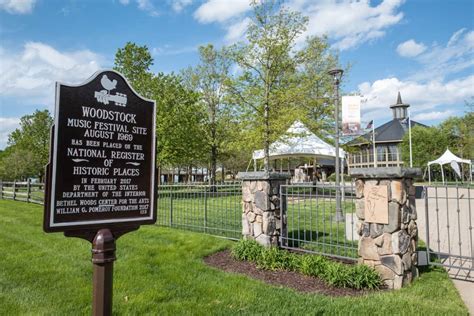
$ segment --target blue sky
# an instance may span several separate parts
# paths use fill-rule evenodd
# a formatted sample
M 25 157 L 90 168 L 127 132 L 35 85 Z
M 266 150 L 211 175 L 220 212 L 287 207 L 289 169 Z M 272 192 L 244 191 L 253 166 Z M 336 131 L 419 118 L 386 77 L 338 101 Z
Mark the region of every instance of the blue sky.
M 198 63 L 197 46 L 209 43 L 219 46 L 231 44 L 243 39 L 243 32 L 250 13 L 248 0 L 0 0 L 0 149 L 5 147 L 8 133 L 18 126 L 19 118 L 38 109 L 54 109 L 54 82 L 80 83 L 97 70 L 112 67 L 115 51 L 129 41 L 148 46 L 155 60 L 153 71 L 171 72 Z M 309 25 L 305 35 L 328 35 L 333 49 L 339 52 L 342 64 L 352 63 L 351 71 L 344 78 L 343 92 L 348 93 L 359 93 L 363 96 L 362 121 L 374 119 L 378 126 L 392 117 L 387 107 L 395 102 L 397 91 L 401 91 L 404 102 L 411 104 L 412 118 L 428 125 L 437 123 L 452 115 L 463 115 L 467 109 L 463 103 L 474 95 L 474 0 L 391 0 L 379 1 L 287 0 L 286 5 L 309 16 Z

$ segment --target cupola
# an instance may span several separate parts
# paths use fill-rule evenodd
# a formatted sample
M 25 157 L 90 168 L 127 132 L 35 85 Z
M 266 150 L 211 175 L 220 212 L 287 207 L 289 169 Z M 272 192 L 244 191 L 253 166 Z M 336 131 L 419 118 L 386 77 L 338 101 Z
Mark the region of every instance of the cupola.
M 391 110 L 392 108 L 393 115 L 393 119 L 403 120 L 404 119 L 407 117 L 407 108 L 411 105 L 407 104 L 404 104 L 402 101 L 401 95 L 399 91 L 396 104 L 390 106 Z

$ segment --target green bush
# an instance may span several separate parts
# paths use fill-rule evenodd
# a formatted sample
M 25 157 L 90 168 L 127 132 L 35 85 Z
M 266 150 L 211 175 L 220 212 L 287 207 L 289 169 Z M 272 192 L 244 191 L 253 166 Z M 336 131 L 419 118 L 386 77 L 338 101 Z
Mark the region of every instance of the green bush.
M 309 276 L 318 277 L 322 279 L 329 284 L 338 287 L 349 287 L 357 289 L 376 289 L 380 287 L 381 283 L 380 275 L 373 269 L 364 265 L 348 265 L 333 261 L 325 257 L 317 255 L 300 255 L 276 248 L 277 247 L 267 248 L 263 247 L 253 240 L 242 240 L 235 245 L 232 250 L 233 257 L 239 260 L 243 260 L 255 262 L 259 268 L 275 271 L 276 270 L 287 270 L 296 271 Z
M 380 287 L 381 281 L 380 277 L 377 272 L 373 269 L 365 265 L 356 265 L 352 267 L 351 275 L 351 279 L 350 277 L 351 282 L 350 287 L 357 289 L 376 289 Z
M 310 255 L 303 255 L 301 259 L 299 270 L 302 273 L 310 276 L 323 278 L 324 272 L 326 269 L 328 264 L 330 264 L 329 260 L 322 256 Z
M 256 262 L 257 262 L 257 266 L 263 269 L 275 271 L 273 270 L 280 270 L 284 269 L 284 261 L 285 259 L 283 255 L 282 256 L 282 251 L 275 247 L 273 247 L 262 250 L 261 255 Z
M 330 262 L 332 263 L 327 265 L 323 275 L 323 279 L 329 284 L 338 287 L 348 287 L 352 284 L 351 279 L 352 274 L 351 273 L 351 267 L 337 262 Z
M 264 248 L 254 240 L 241 240 L 232 248 L 232 256 L 236 259 L 242 261 L 251 261 L 255 262 L 258 261 Z

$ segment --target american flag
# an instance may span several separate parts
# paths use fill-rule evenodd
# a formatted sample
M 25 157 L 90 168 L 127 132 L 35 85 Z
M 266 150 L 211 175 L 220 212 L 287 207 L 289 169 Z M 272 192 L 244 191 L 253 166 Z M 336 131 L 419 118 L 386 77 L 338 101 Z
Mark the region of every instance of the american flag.
M 366 128 L 367 129 L 371 129 L 373 126 L 373 120 L 371 120 L 368 124 Z

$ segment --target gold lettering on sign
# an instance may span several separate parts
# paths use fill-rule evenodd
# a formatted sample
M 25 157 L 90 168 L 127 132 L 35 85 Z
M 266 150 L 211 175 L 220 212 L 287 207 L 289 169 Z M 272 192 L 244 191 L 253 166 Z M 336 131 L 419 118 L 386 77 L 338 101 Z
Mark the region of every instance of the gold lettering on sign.
M 383 224 L 388 224 L 388 187 L 385 185 L 368 185 L 366 184 L 364 188 L 365 210 L 365 221 L 367 222 Z

